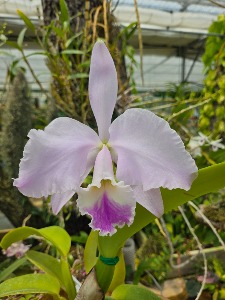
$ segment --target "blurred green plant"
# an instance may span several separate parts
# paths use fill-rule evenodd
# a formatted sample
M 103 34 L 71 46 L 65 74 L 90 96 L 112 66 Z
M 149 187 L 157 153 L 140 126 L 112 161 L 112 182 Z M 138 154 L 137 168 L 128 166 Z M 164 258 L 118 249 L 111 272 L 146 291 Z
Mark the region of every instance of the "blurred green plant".
M 45 274 L 35 274 L 23 275 L 4 281 L 0 286 L 0 298 L 18 294 L 43 294 L 51 294 L 55 296 L 55 299 L 66 299 L 60 296 L 60 289 L 65 291 L 69 300 L 74 300 L 76 293 L 75 285 L 72 278 L 67 258 L 71 245 L 71 240 L 66 231 L 59 227 L 55 226 L 44 228 L 38 230 L 34 228 L 25 226 L 13 230 L 4 236 L 1 242 L 1 248 L 6 249 L 11 245 L 16 242 L 27 238 L 31 236 L 35 236 L 40 237 L 53 246 L 54 246 L 57 251 L 56 257 L 51 256 L 51 255 L 33 250 L 29 250 L 25 255 L 25 258 L 33 264 L 40 270 L 44 271 Z
M 14 75 L 15 69 L 22 59 L 25 62 L 33 77 L 39 87 L 41 92 L 45 94 L 49 104 L 48 111 L 50 110 L 49 120 L 57 116 L 67 116 L 72 117 L 84 123 L 89 123 L 90 127 L 97 128 L 90 108 L 87 91 L 91 51 L 93 45 L 98 38 L 104 39 L 114 59 L 119 77 L 119 99 L 117 108 L 120 112 L 125 110 L 129 99 L 128 95 L 131 89 L 135 91 L 135 83 L 133 79 L 133 74 L 136 63 L 134 57 L 134 49 L 130 46 L 128 46 L 128 42 L 136 30 L 136 23 L 132 23 L 120 31 L 114 28 L 115 18 L 109 13 L 105 14 L 105 10 L 109 10 L 109 4 L 97 7 L 87 13 L 83 28 L 79 28 L 75 33 L 72 23 L 68 8 L 65 0 L 59 0 L 60 8 L 56 13 L 56 18 L 52 20 L 50 24 L 46 25 L 35 26 L 29 18 L 21 11 L 17 11 L 19 16 L 23 21 L 26 27 L 20 32 L 16 42 L 10 40 L 10 36 L 8 37 L 7 44 L 16 49 L 21 53 L 21 58 L 13 61 L 9 71 L 10 75 Z M 46 63 L 51 73 L 52 78 L 51 83 L 50 94 L 45 90 L 31 66 L 29 62 L 29 57 L 34 55 L 44 55 L 46 58 Z M 24 49 L 24 39 L 28 28 L 35 35 L 35 39 L 41 50 L 26 56 Z M 129 61 L 127 70 L 120 69 L 125 67 L 125 55 Z M 74 18 L 79 18 L 79 14 L 73 17 Z
M 211 136 L 215 139 L 222 138 L 224 142 L 225 136 L 225 77 L 224 73 L 225 61 L 225 44 L 224 40 L 225 28 L 225 15 L 220 15 L 217 20 L 213 22 L 209 29 L 209 33 L 213 33 L 214 35 L 207 37 L 205 49 L 205 52 L 202 58 L 205 68 L 205 72 L 206 76 L 205 81 L 205 86 L 203 90 L 203 97 L 211 98 L 213 100 L 211 102 L 204 105 L 200 111 L 199 125 L 199 129 L 204 133 Z

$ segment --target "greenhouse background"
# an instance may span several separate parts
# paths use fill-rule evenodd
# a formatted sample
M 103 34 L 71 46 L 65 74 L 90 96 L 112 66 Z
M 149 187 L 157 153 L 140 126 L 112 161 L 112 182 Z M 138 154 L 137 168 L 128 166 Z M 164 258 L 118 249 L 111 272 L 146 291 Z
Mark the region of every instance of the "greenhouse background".
M 219 0 L 21 0 L 0 0 L 0 248 L 0 300 L 49 300 L 53 299 L 66 300 L 94 299 L 123 300 L 149 299 L 156 300 L 225 300 L 225 1 Z M 79 138 L 70 134 L 73 128 L 72 121 L 81 129 L 84 123 L 99 134 L 101 143 L 84 157 L 85 146 L 80 159 L 88 163 L 80 176 L 81 180 L 73 193 L 60 189 L 74 161 L 78 161 L 72 142 L 74 137 L 79 146 L 86 137 L 84 133 Z M 125 212 L 121 203 L 107 195 L 107 187 L 124 187 L 136 201 L 133 220 L 124 222 L 122 214 L 104 231 L 99 223 L 111 222 L 110 210 L 117 209 Z M 113 70 L 105 71 L 106 79 L 102 78 L 102 88 L 97 78 L 98 69 L 104 68 L 102 61 L 109 67 L 110 56 L 113 60 L 118 80 L 118 91 L 109 131 L 103 139 L 98 113 L 103 116 L 103 122 L 109 123 L 111 105 L 107 100 L 113 101 Z M 80 204 L 86 192 L 99 191 L 104 188 L 105 192 L 98 200 L 98 213 L 94 214 Z M 102 39 L 107 47 L 102 53 L 108 57 L 93 63 L 94 49 L 100 47 Z M 23 175 L 30 176 L 34 191 L 28 191 L 16 183 Z M 102 159 L 101 172 L 105 176 L 97 185 L 95 176 L 99 171 L 98 158 L 105 150 L 109 154 Z M 57 177 L 56 166 L 69 158 L 72 152 L 73 160 L 62 169 L 64 173 Z M 124 134 L 123 140 L 110 144 L 115 124 L 119 124 L 117 135 Z M 37 192 L 35 187 L 41 182 L 44 188 L 53 180 L 51 193 Z M 99 99 L 92 100 L 93 90 L 91 80 L 95 85 Z M 133 110 L 130 126 L 122 120 Z M 106 200 L 113 203 L 112 207 L 101 204 Z M 67 131 L 60 121 L 67 120 Z M 112 80 L 107 81 L 108 72 L 112 72 Z M 110 159 L 112 168 L 106 172 Z M 97 75 L 91 77 L 91 67 Z M 128 204 L 126 214 L 132 211 Z M 118 166 L 125 161 L 122 169 Z M 139 167 L 143 169 L 139 176 Z
M 143 40 L 143 59 L 144 87 L 140 79 L 140 71 L 138 67 L 135 71 L 135 79 L 140 90 L 145 90 L 164 89 L 167 82 L 176 83 L 186 81 L 190 82 L 197 86 L 201 85 L 204 77 L 201 56 L 204 50 L 204 43 L 208 35 L 208 28 L 212 21 L 216 20 L 218 14 L 224 13 L 224 8 L 219 7 L 207 0 L 199 1 L 163 1 L 159 0 L 155 1 L 146 1 L 138 1 Z M 13 34 L 16 40 L 16 36 L 23 27 L 23 23 L 16 14 L 15 9 L 19 9 L 38 23 L 37 11 L 41 12 L 41 1 L 36 0 L 28 1 L 9 1 L 0 2 L 1 13 L 0 18 L 2 23 L 7 22 L 9 29 L 13 29 Z M 112 8 L 117 19 L 118 24 L 125 26 L 132 22 L 136 21 L 135 11 L 133 1 L 119 1 L 117 6 L 117 1 L 113 1 Z M 42 56 L 30 57 L 30 63 L 38 75 L 45 88 L 48 88 L 49 74 Z M 7 67 L 14 58 L 20 56 L 17 51 L 9 49 L 9 57 L 0 56 L 1 67 L 6 73 Z M 37 50 L 32 40 L 32 36 L 26 39 L 26 53 L 29 54 Z M 131 41 L 137 52 L 135 57 L 139 64 L 138 43 L 137 32 Z M 4 72 L 1 72 L 0 83 L 1 90 L 5 81 Z M 39 89 L 33 82 L 32 89 Z M 28 78 L 32 79 L 29 73 Z

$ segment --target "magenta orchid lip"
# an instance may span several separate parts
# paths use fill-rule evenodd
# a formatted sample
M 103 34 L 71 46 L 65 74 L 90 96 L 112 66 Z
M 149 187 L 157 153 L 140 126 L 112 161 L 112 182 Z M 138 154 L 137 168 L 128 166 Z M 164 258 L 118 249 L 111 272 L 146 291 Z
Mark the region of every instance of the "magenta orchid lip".
M 116 228 L 132 223 L 134 218 L 136 201 L 157 217 L 161 216 L 164 210 L 160 187 L 171 189 L 178 188 L 188 190 L 197 175 L 197 168 L 193 159 L 186 150 L 182 141 L 175 131 L 171 129 L 168 123 L 151 112 L 143 109 L 129 109 L 111 123 L 112 115 L 117 99 L 118 84 L 115 66 L 112 58 L 105 44 L 101 41 L 94 45 L 91 60 L 89 80 L 89 89 L 90 103 L 97 123 L 99 135 L 91 128 L 71 118 L 61 117 L 54 120 L 43 130 L 31 130 L 28 135 L 29 139 L 24 150 L 24 155 L 20 164 L 19 177 L 14 180 L 14 185 L 26 196 L 34 197 L 51 196 L 52 211 L 57 214 L 76 192 L 78 196 L 78 206 L 82 214 L 88 214 L 92 219 L 90 226 L 95 230 L 99 230 L 99 235 L 111 235 L 116 232 Z M 92 183 L 85 189 L 80 188 L 82 183 L 94 166 L 94 174 Z M 113 162 L 116 166 L 116 172 L 114 175 Z

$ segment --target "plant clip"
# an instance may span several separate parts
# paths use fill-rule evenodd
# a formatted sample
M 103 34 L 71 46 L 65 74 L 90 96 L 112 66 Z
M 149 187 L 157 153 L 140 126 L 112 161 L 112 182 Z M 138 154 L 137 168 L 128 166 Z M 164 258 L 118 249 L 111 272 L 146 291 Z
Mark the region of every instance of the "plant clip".
M 101 254 L 99 258 L 104 264 L 113 266 L 117 264 L 119 260 L 119 257 L 118 256 L 111 258 L 109 258 L 103 257 Z

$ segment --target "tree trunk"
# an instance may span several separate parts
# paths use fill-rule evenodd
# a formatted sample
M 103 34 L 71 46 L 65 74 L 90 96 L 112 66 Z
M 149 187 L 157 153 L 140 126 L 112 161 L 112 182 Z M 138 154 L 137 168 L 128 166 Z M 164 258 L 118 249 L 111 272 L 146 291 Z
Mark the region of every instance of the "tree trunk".
M 72 28 L 77 31 L 81 29 L 84 26 L 85 22 L 85 10 L 88 9 L 89 11 L 97 7 L 102 5 L 103 1 L 104 0 L 65 0 L 66 3 L 70 14 L 71 19 Z M 42 2 L 44 21 L 45 25 L 49 25 L 54 18 L 55 20 L 57 11 L 59 11 L 59 0 L 42 0 Z M 78 22 L 80 23 L 78 27 L 77 28 Z

